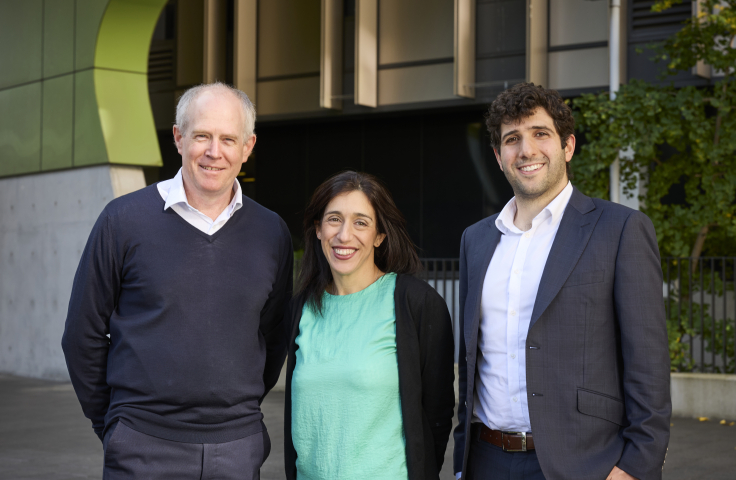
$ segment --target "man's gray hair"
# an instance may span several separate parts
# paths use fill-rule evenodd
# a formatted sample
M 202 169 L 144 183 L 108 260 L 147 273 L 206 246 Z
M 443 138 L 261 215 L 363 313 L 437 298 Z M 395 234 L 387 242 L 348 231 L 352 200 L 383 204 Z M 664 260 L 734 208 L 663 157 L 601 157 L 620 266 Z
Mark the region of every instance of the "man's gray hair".
M 180 98 L 176 108 L 176 124 L 181 132 L 185 134 L 190 124 L 189 111 L 190 104 L 203 92 L 211 90 L 223 90 L 229 92 L 234 95 L 240 100 L 243 111 L 244 119 L 244 141 L 248 141 L 253 134 L 256 117 L 256 113 L 254 105 L 245 93 L 240 90 L 221 82 L 217 82 L 209 84 L 202 84 L 188 89 Z

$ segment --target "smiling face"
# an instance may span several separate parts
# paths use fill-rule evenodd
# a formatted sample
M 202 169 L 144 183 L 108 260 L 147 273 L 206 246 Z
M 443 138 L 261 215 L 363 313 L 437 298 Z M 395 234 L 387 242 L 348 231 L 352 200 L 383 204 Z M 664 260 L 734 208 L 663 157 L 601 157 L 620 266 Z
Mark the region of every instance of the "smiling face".
M 539 108 L 531 115 L 518 123 L 502 124 L 500 150 L 493 149 L 499 165 L 513 189 L 516 196 L 525 199 L 533 199 L 544 197 L 554 198 L 567 184 L 566 163 L 570 161 L 574 153 L 575 143 L 574 134 L 568 137 L 565 148 L 561 147 L 561 139 L 555 128 L 553 120 L 543 108 Z
M 378 232 L 375 211 L 366 195 L 360 191 L 353 191 L 334 197 L 327 206 L 321 221 L 316 230 L 317 237 L 321 242 L 323 252 L 328 261 L 334 278 L 340 277 L 363 278 L 369 284 L 374 281 L 377 269 L 374 260 L 375 249 L 384 241 L 385 235 Z
M 182 157 L 182 175 L 188 198 L 193 205 L 197 198 L 206 198 L 211 199 L 227 196 L 229 201 L 235 178 L 250 154 L 255 143 L 255 134 L 246 140 L 244 136 L 244 113 L 239 99 L 229 92 L 218 89 L 211 89 L 203 92 L 196 97 L 189 106 L 189 124 L 185 132 L 174 126 L 174 137 L 177 148 Z

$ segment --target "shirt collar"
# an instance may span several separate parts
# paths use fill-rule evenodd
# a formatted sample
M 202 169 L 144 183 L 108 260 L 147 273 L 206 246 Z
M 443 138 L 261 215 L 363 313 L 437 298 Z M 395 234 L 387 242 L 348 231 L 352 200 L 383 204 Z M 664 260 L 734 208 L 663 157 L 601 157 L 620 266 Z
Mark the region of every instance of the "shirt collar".
M 169 209 L 173 204 L 183 203 L 192 208 L 187 199 L 183 183 L 182 172 L 182 168 L 180 168 L 176 175 L 171 181 L 169 188 L 168 195 L 165 202 L 164 210 Z M 232 213 L 242 207 L 242 189 L 237 179 L 234 181 L 233 188 L 234 194 L 232 199 L 226 210 Z
M 573 191 L 572 185 L 569 180 L 567 185 L 534 219 L 532 223 L 533 228 L 547 218 L 551 218 L 551 223 L 557 223 L 559 222 L 570 199 Z M 514 219 L 517 211 L 517 207 L 515 197 L 513 197 L 504 207 L 498 216 L 495 221 L 496 226 L 502 234 L 514 233 L 519 234 L 524 233 L 514 225 Z

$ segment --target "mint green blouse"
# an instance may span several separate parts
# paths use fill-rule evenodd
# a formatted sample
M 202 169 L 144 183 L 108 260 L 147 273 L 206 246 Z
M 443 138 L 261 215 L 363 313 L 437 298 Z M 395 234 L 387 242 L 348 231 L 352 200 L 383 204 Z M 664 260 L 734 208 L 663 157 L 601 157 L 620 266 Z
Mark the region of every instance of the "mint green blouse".
M 363 290 L 350 295 L 336 296 L 325 293 L 323 299 L 323 315 L 316 314 L 307 304 L 304 308 L 297 338 L 296 362 L 292 380 L 292 436 L 297 455 L 296 467 L 298 480 L 369 479 L 407 479 L 405 443 L 400 405 L 394 302 L 396 274 L 387 274 Z

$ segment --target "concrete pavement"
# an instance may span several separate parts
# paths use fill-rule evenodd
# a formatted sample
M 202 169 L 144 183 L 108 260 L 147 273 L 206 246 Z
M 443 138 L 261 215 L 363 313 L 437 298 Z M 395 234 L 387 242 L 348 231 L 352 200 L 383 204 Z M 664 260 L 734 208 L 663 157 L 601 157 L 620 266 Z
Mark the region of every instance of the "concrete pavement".
M 102 446 L 82 413 L 70 384 L 23 378 L 0 374 L 0 479 L 7 480 L 23 479 L 52 480 L 85 479 L 100 479 L 102 470 Z M 733 480 L 736 476 L 736 426 L 725 427 L 718 424 L 719 418 L 704 423 L 693 419 L 674 418 L 671 439 L 663 476 L 663 480 Z M 273 447 L 270 456 L 262 469 L 261 480 L 283 480 L 283 411 L 284 393 L 274 391 L 264 400 L 263 409 Z M 441 479 L 450 480 L 454 478 L 451 471 L 451 452 L 452 440 L 450 440 Z

